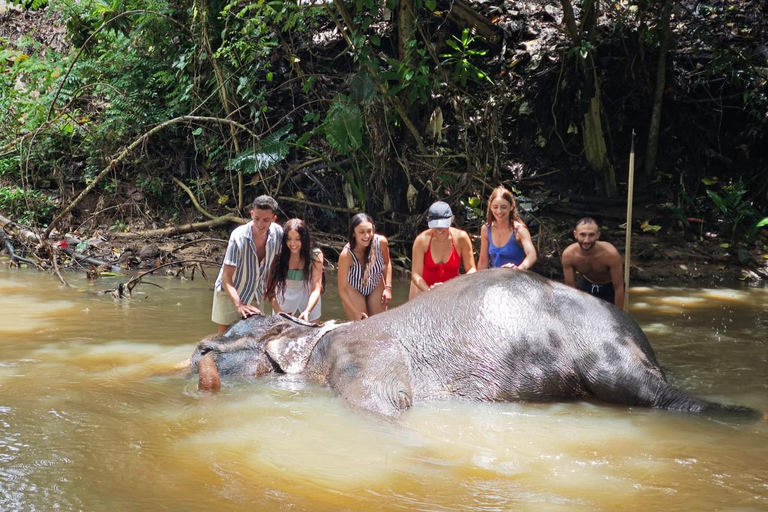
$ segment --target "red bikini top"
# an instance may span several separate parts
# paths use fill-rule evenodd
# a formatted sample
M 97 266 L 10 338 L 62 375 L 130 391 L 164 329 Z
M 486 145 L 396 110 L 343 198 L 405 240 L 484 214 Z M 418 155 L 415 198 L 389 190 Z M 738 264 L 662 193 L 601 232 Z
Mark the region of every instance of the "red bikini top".
M 424 261 L 422 277 L 429 287 L 437 283 L 445 282 L 459 275 L 461 260 L 456 248 L 452 238 L 452 251 L 447 261 L 441 264 L 436 264 L 431 255 L 431 246 L 433 233 L 424 257 Z

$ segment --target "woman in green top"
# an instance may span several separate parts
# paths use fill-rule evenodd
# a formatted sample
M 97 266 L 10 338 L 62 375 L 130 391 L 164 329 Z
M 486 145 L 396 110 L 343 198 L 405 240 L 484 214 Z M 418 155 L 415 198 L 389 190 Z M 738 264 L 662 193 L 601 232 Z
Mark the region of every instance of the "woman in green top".
M 323 253 L 315 247 L 309 230 L 302 219 L 289 219 L 284 226 L 280 252 L 273 262 L 269 275 L 266 296 L 271 303 L 274 313 L 286 312 L 306 321 L 317 321 L 321 315 L 321 295 L 323 291 L 322 275 L 323 271 Z

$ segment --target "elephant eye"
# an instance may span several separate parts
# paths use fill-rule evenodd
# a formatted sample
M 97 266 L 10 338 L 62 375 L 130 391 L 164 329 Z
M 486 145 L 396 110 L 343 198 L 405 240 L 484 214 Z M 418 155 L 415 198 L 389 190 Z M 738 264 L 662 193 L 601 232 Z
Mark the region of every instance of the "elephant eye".
M 266 342 L 277 337 L 285 331 L 288 325 L 280 323 L 270 328 L 263 332 L 259 339 L 261 341 Z

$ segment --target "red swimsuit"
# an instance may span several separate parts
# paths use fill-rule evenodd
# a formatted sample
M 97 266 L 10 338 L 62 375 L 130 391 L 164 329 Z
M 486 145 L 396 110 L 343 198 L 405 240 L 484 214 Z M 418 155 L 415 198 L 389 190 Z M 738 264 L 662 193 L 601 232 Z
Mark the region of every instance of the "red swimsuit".
M 447 261 L 441 264 L 436 264 L 431 255 L 431 246 L 433 234 L 431 238 L 426 252 L 424 258 L 422 277 L 426 283 L 430 287 L 436 283 L 445 282 L 459 275 L 461 260 L 454 243 L 452 239 L 452 251 Z

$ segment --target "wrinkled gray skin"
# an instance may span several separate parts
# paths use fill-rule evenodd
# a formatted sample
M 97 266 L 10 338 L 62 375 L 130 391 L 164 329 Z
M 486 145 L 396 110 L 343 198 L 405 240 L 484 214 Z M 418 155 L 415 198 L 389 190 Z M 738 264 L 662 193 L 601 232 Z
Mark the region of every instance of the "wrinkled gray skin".
M 189 362 L 194 373 L 202 356 L 212 356 L 221 375 L 257 377 L 272 372 L 294 373 L 327 385 L 354 406 L 387 416 L 397 416 L 418 402 L 456 398 L 478 401 L 545 401 L 594 398 L 615 403 L 696 412 L 706 411 L 758 417 L 759 413 L 749 408 L 711 403 L 690 396 L 667 383 L 649 343 L 639 326 L 623 311 L 589 295 L 533 273 L 504 269 L 492 269 L 458 277 L 399 307 L 361 321 L 346 323 L 328 332 L 290 317 L 256 316 L 239 322 L 221 337 L 201 341 Z M 200 375 L 201 386 L 210 380 L 211 375 Z

